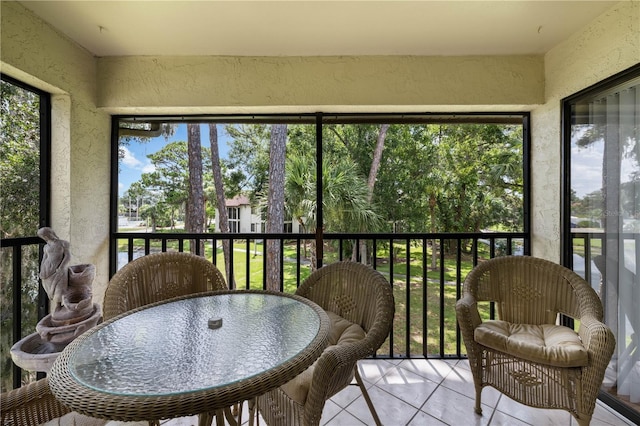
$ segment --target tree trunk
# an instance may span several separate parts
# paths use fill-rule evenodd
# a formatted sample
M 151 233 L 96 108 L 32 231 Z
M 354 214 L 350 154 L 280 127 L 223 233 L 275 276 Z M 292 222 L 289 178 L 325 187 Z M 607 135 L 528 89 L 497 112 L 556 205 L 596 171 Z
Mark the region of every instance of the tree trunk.
M 317 258 L 316 254 L 317 252 L 316 247 L 317 243 L 315 239 L 310 241 L 310 251 L 309 255 L 310 263 L 310 268 L 311 272 L 314 272 L 317 268 Z
M 374 187 L 380 165 L 386 134 L 390 126 L 389 124 L 382 124 L 378 135 L 377 142 L 374 152 L 372 162 L 368 179 L 368 187 L 369 191 L 368 198 L 370 204 L 372 200 Z
M 305 259 L 308 258 L 307 247 L 307 239 L 303 240 L 303 255 Z M 307 232 L 306 227 L 302 219 L 303 218 L 298 217 L 297 220 L 299 224 L 303 231 L 303 233 L 306 233 Z
M 374 151 L 367 184 L 368 184 L 368 196 L 367 200 L 370 205 L 372 203 L 374 188 L 381 161 L 381 159 L 387 132 L 390 126 L 389 124 L 382 124 L 377 139 L 377 143 Z M 363 263 L 367 264 L 367 248 L 366 241 L 359 241 L 360 249 L 360 258 Z M 357 250 L 353 251 L 352 260 L 357 261 Z
M 429 203 L 430 230 L 430 231 L 434 233 L 436 232 L 436 224 L 435 226 L 436 214 L 435 210 L 436 204 L 436 199 L 435 194 L 432 193 L 430 196 Z M 431 268 L 433 270 L 437 270 L 437 253 L 436 249 L 437 245 L 437 240 L 433 238 L 432 243 Z
M 282 233 L 284 226 L 284 195 L 287 125 L 283 124 L 273 124 L 271 130 L 269 180 L 266 233 Z M 281 278 L 280 262 L 281 254 L 280 242 L 276 240 L 268 240 L 266 246 L 266 275 L 267 289 L 274 290 L 279 290 L 280 286 Z
M 189 178 L 189 188 L 187 206 L 186 210 L 187 214 L 185 226 L 187 232 L 194 233 L 202 233 L 204 229 L 205 214 L 204 207 L 204 196 L 202 172 L 202 152 L 200 132 L 200 125 L 197 123 L 187 125 L 188 131 L 188 156 Z M 192 253 L 196 253 L 195 240 L 190 243 Z M 200 242 L 200 247 L 199 252 L 204 255 L 204 242 Z
M 210 147 L 211 153 L 212 170 L 216 196 L 220 232 L 224 234 L 229 233 L 229 222 L 226 208 L 225 195 L 220 162 L 218 140 L 217 128 L 216 124 L 209 124 Z M 226 276 L 227 281 L 229 288 L 236 288 L 235 282 L 232 278 L 231 274 L 232 268 L 231 262 L 230 243 L 228 239 L 224 239 L 222 242 Z M 218 254 L 214 253 L 214 257 Z

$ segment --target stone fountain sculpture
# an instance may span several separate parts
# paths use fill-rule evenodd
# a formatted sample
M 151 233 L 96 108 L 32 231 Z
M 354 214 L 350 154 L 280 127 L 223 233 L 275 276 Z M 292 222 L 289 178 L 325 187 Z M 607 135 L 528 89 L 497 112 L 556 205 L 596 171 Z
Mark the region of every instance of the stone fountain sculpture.
M 95 277 L 95 267 L 92 263 L 69 266 L 70 258 L 69 243 L 58 238 L 54 231 L 47 226 L 38 230 L 38 234 L 46 243 L 40 269 L 40 277 L 44 288 L 51 302 L 51 313 L 40 320 L 36 326 L 36 331 L 18 342 L 11 348 L 11 355 L 15 364 L 26 370 L 48 372 L 59 353 L 75 338 L 98 323 L 101 318 L 100 305 L 92 302 L 92 284 Z

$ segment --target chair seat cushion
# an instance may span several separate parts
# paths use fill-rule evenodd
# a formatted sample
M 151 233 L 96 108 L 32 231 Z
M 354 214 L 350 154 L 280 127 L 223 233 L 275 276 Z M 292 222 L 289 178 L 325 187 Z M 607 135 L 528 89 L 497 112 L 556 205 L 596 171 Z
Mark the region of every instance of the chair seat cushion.
M 331 322 L 329 336 L 329 346 L 324 350 L 337 346 L 344 345 L 356 342 L 365 338 L 366 334 L 360 325 L 351 322 L 332 312 L 326 311 Z M 293 379 L 281 386 L 281 389 L 294 401 L 302 405 L 305 403 L 308 392 L 313 376 L 314 371 L 317 361 Z
M 588 355 L 577 333 L 573 330 L 564 326 L 548 324 L 537 325 L 525 324 L 516 324 L 498 320 L 488 320 L 479 325 L 474 332 L 474 340 L 478 343 L 489 348 L 520 358 L 537 363 L 559 367 L 577 367 L 586 366 L 588 362 Z

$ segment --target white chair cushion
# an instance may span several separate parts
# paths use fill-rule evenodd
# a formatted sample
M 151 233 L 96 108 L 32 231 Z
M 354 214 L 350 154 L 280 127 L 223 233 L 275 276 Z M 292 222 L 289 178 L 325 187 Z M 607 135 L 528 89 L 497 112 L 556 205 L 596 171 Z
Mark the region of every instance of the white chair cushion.
M 588 365 L 588 354 L 584 347 L 578 334 L 573 330 L 564 326 L 548 324 L 539 325 L 521 324 L 515 324 L 499 320 L 490 320 L 484 322 L 474 330 L 474 340 L 478 343 L 489 348 L 533 362 L 559 367 L 579 367 Z
M 348 344 L 356 342 L 365 338 L 366 334 L 360 326 L 345 319 L 332 312 L 327 311 L 331 324 L 329 335 L 329 345 L 325 350 L 335 346 Z M 313 374 L 316 363 L 315 363 L 293 379 L 280 387 L 291 399 L 300 404 L 304 405 L 313 376 Z

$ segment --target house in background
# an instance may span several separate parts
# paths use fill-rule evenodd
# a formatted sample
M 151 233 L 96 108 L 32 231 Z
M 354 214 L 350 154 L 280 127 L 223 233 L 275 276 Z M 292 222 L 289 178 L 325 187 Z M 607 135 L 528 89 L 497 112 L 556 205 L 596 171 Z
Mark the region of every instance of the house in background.
M 262 217 L 259 207 L 255 206 L 252 207 L 250 199 L 244 195 L 236 195 L 235 197 L 226 200 L 226 206 L 229 222 L 229 232 L 234 233 L 264 233 L 266 229 L 266 224 Z M 299 223 L 288 218 L 285 222 L 282 232 L 289 233 L 296 233 L 300 232 L 300 228 Z M 215 222 L 215 233 L 220 231 L 218 217 L 219 219 L 219 212 L 217 212 Z

